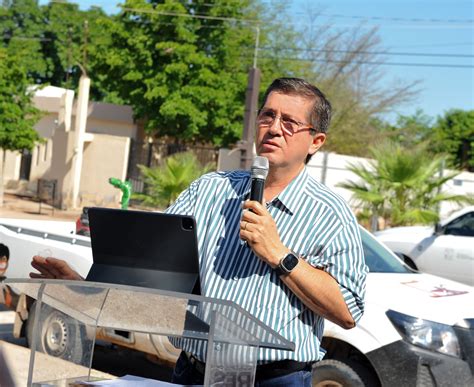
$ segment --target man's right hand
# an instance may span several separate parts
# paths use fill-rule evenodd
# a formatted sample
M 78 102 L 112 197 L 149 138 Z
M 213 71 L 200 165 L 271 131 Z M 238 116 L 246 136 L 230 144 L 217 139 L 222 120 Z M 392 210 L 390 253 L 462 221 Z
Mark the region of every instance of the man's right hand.
M 75 271 L 63 260 L 51 257 L 34 256 L 31 263 L 32 267 L 41 273 L 37 273 L 31 272 L 30 275 L 31 278 L 51 279 L 76 280 L 85 280 Z

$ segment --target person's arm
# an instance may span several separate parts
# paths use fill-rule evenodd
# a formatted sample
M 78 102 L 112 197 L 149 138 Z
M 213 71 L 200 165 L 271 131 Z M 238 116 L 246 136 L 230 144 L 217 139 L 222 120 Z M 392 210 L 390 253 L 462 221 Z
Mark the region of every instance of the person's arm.
M 329 272 L 316 268 L 300 258 L 299 263 L 291 273 L 280 277 L 285 284 L 309 309 L 323 317 L 347 329 L 355 326 L 354 312 L 349 308 L 346 296 L 341 290 L 341 286 Z M 243 211 L 240 235 L 242 239 L 246 240 L 257 256 L 273 268 L 277 267 L 280 261 L 290 250 L 281 242 L 275 222 L 265 207 L 254 201 L 246 201 L 243 209 L 249 209 L 253 211 Z
M 75 280 L 85 280 L 75 271 L 63 260 L 51 257 L 33 256 L 31 264 L 33 268 L 39 271 L 39 273 L 30 272 L 30 278 L 52 279 Z

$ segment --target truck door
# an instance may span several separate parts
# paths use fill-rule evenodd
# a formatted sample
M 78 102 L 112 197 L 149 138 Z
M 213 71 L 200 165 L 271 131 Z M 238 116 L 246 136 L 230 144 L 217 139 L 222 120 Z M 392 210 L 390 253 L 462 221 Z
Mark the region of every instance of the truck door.
M 463 215 L 444 226 L 442 234 L 436 236 L 432 244 L 423 252 L 424 258 L 438 263 L 440 271 L 436 274 L 474 286 L 474 211 Z

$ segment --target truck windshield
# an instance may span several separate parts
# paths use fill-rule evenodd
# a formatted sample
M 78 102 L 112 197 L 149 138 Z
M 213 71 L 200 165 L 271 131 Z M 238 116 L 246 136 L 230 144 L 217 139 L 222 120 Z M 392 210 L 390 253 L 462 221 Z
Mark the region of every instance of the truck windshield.
M 387 273 L 415 273 L 407 266 L 394 254 L 384 246 L 374 237 L 367 231 L 361 227 L 360 229 L 366 264 L 368 265 L 370 272 Z

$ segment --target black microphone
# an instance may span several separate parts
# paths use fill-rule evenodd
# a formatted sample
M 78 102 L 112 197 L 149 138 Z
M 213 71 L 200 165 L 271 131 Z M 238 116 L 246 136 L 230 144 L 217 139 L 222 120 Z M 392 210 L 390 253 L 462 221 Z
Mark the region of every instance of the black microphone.
M 251 167 L 251 183 L 250 200 L 257 201 L 261 203 L 263 199 L 265 180 L 268 174 L 269 164 L 267 157 L 256 156 Z

